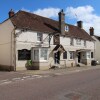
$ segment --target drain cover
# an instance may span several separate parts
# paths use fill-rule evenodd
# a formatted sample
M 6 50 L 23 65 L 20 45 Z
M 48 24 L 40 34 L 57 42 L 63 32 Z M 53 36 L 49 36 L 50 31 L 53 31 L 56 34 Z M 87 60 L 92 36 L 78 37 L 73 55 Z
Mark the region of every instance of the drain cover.
M 90 98 L 91 97 L 80 93 L 74 92 L 70 92 L 64 95 L 64 97 L 68 100 L 89 100 Z
M 65 95 L 65 97 L 70 99 L 71 100 L 80 100 L 82 96 L 81 94 L 75 93 L 69 93 Z

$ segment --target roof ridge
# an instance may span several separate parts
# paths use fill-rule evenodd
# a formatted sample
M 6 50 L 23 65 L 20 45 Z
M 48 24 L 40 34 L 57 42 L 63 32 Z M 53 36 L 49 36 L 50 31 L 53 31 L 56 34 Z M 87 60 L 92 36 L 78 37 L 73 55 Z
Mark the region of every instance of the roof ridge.
M 40 15 L 30 12 L 28 12 L 23 10 L 19 10 L 16 14 L 19 12 L 24 12 L 30 14 L 35 15 L 39 17 L 51 20 L 56 22 L 60 22 L 59 21 L 46 17 Z

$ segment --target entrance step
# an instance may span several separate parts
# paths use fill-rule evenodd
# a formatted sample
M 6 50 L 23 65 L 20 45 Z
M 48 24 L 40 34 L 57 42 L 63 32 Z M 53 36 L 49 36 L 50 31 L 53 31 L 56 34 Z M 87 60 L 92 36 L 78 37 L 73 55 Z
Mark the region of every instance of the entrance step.
M 77 66 L 82 67 L 86 66 L 86 65 L 82 63 L 78 63 Z

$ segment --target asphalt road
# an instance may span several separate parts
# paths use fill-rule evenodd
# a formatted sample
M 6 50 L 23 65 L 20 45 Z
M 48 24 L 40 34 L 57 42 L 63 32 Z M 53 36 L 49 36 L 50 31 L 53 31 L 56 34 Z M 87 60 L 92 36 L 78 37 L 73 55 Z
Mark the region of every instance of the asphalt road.
M 100 100 L 100 69 L 93 69 L 95 70 L 90 70 L 74 73 L 63 75 L 53 75 L 45 77 L 39 77 L 35 78 L 35 77 L 28 78 L 25 80 L 13 81 L 15 82 L 10 82 L 0 85 L 0 100 Z

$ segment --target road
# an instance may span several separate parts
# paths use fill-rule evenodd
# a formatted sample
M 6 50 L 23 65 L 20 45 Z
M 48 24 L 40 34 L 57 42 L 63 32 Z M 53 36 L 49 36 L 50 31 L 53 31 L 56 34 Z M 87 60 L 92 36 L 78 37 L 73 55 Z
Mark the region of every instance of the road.
M 89 70 L 75 73 L 60 75 L 53 75 L 45 77 L 34 77 L 28 78 L 25 80 L 20 80 L 12 82 L 10 82 L 3 84 L 0 85 L 0 100 L 100 100 L 100 69 L 95 69 L 93 70 Z

